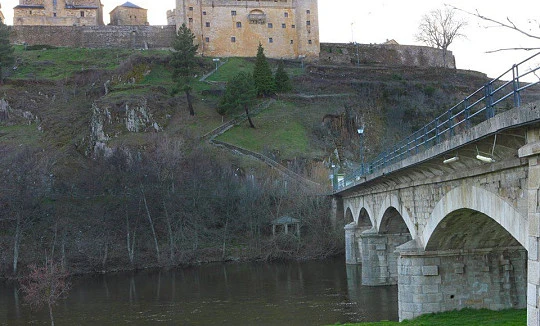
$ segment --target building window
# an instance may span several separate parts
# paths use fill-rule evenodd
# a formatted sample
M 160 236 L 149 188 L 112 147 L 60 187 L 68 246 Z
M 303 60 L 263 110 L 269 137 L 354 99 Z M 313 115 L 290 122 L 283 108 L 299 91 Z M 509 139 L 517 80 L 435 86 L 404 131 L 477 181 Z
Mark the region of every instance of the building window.
M 204 12 L 203 10 L 202 15 L 206 15 L 207 14 L 205 10 Z
M 190 23 L 194 22 L 193 21 L 193 18 L 189 18 L 188 21 Z
M 273 28 L 273 24 L 272 23 L 268 23 L 268 28 Z
M 205 25 L 206 27 L 210 27 L 210 22 L 206 22 Z
M 53 13 L 53 17 L 57 17 L 57 13 Z
M 306 21 L 306 25 L 309 26 L 311 25 L 310 21 Z
M 205 41 L 206 43 L 210 42 L 210 38 L 209 37 L 205 37 Z
M 236 16 L 237 14 L 237 12 L 235 11 L 231 11 L 231 16 Z
M 83 11 L 80 12 L 80 17 L 85 17 L 85 12 Z
M 234 43 L 236 42 L 236 38 L 234 37 L 235 36 L 231 37 L 231 42 Z
M 288 18 L 289 16 L 288 12 L 285 12 L 284 15 L 285 18 Z
M 282 28 L 286 28 L 286 24 L 283 23 L 282 26 Z
M 290 40 L 290 44 L 294 44 L 294 40 Z
M 188 9 L 189 11 L 193 11 L 193 7 L 189 7 Z
M 308 14 L 310 14 L 310 10 L 306 10 L 306 14 L 310 15 Z
M 240 22 L 236 22 L 236 26 L 237 28 L 241 28 L 242 27 L 242 23 Z
M 273 38 L 269 37 L 271 38 L 268 39 L 269 43 L 273 43 Z
M 293 24 L 292 26 L 291 24 L 291 28 L 295 29 L 293 28 L 297 27 Z
M 32 10 L 29 10 L 29 14 L 32 15 Z
M 312 44 L 312 40 L 308 40 L 308 44 L 312 45 L 310 44 Z

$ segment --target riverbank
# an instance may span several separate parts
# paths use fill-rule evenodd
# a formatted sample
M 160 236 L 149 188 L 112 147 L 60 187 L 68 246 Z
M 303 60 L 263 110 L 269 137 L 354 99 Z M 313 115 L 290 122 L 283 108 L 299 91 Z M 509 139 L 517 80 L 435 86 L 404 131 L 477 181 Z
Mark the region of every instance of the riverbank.
M 461 326 L 465 325 L 469 326 L 484 325 L 499 325 L 518 326 L 526 325 L 527 315 L 525 309 L 516 310 L 512 309 L 497 311 L 493 311 L 485 309 L 480 310 L 466 309 L 462 309 L 464 310 L 425 315 L 409 321 L 397 322 L 390 322 L 386 321 L 350 324 L 345 324 L 352 326 L 392 326 L 396 325 L 427 326 Z

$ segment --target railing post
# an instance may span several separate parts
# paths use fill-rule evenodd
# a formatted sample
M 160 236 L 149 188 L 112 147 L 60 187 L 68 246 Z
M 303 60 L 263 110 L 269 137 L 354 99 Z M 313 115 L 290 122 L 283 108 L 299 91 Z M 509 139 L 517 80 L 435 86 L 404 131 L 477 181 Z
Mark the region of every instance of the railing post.
M 465 98 L 463 102 L 464 108 L 464 114 L 465 126 L 468 130 L 471 126 L 470 117 L 470 113 L 469 100 L 468 102 L 469 97 Z
M 486 108 L 486 120 L 490 119 L 491 118 L 495 116 L 494 112 L 492 94 L 492 83 L 490 82 L 485 85 L 484 89 Z
M 423 141 L 425 149 L 426 149 L 430 148 L 428 146 L 428 141 L 427 141 L 429 138 L 427 134 L 427 126 L 424 126 L 423 135 Z
M 514 104 L 517 109 L 521 106 L 521 98 L 519 90 L 520 86 L 519 77 L 519 69 L 517 65 L 513 65 L 512 71 L 513 73 L 513 86 Z

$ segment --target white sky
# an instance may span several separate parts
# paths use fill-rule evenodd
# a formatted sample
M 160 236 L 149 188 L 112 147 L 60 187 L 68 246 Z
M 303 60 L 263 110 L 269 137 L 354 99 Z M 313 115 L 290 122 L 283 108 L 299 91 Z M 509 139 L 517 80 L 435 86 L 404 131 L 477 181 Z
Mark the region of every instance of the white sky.
M 418 44 L 414 38 L 422 15 L 433 9 L 441 8 L 447 3 L 468 11 L 479 10 L 481 14 L 504 21 L 508 16 L 519 25 L 540 35 L 540 1 L 536 0 L 416 0 L 319 0 L 320 42 L 350 42 L 354 40 L 359 43 L 381 43 L 388 39 L 394 39 L 401 44 Z M 533 52 L 517 51 L 486 54 L 485 51 L 508 47 L 533 46 L 540 47 L 540 40 L 529 39 L 514 32 L 499 28 L 486 28 L 489 24 L 471 16 L 465 16 L 470 23 L 465 31 L 467 38 L 456 40 L 450 47 L 456 57 L 457 67 L 485 72 L 491 77 L 496 77 L 514 64 L 533 54 Z M 149 22 L 153 25 L 166 24 L 166 11 L 175 7 L 175 0 L 130 0 L 135 4 L 148 9 Z M 18 4 L 19 0 L 0 0 L 7 24 L 12 24 L 13 8 Z M 127 0 L 101 0 L 104 5 L 105 23 L 108 23 L 108 13 L 118 5 L 122 4 Z M 536 25 L 527 22 L 536 19 Z

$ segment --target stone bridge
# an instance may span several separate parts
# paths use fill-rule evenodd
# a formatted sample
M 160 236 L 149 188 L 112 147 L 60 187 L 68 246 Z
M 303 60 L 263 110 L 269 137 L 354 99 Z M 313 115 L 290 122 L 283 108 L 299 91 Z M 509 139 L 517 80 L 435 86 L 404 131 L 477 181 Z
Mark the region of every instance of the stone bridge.
M 334 215 L 345 220 L 347 264 L 362 264 L 362 283 L 371 286 L 398 284 L 399 320 L 410 319 L 426 313 L 466 308 L 486 308 L 494 310 L 527 307 L 528 325 L 539 325 L 540 260 L 539 255 L 540 223 L 540 102 L 515 109 L 511 109 L 475 126 L 461 131 L 431 148 L 376 172 L 359 177 L 352 183 L 334 192 Z

